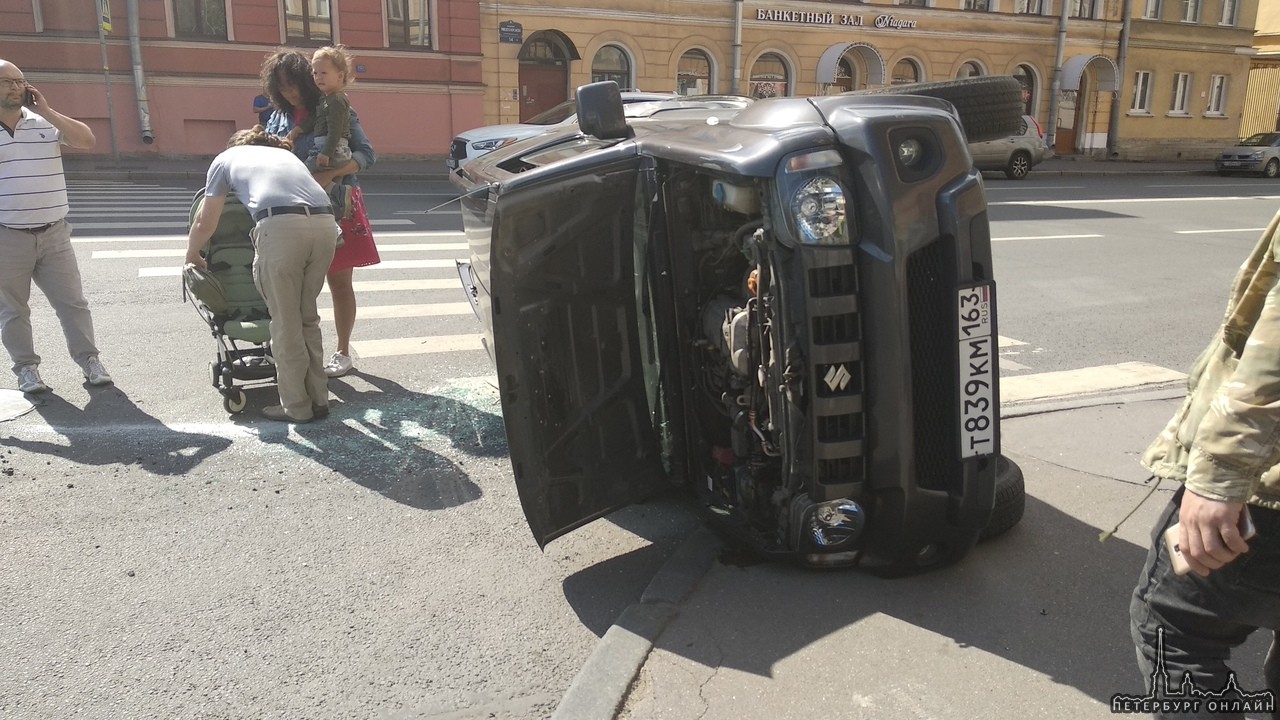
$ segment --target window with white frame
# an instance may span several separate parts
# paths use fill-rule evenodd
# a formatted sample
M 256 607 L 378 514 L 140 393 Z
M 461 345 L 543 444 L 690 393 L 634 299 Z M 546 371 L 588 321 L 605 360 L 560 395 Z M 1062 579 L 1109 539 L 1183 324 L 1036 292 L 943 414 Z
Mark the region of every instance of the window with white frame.
M 431 48 L 431 31 L 430 0 L 385 0 L 387 9 L 388 43 L 394 47 L 414 47 Z
M 1213 115 L 1224 115 L 1225 97 L 1227 82 L 1227 77 L 1224 75 L 1211 75 L 1210 86 L 1206 114 Z
M 1071 0 L 1070 9 L 1070 17 L 1086 19 L 1090 19 L 1094 18 L 1094 12 L 1095 0 Z
M 1161 6 L 1162 4 L 1161 0 L 1146 0 L 1142 17 L 1145 19 L 1160 19 Z
M 1042 5 L 1041 0 L 1015 0 L 1013 5 L 1015 14 L 1027 14 L 1038 15 L 1042 14 Z
M 1199 22 L 1201 9 L 1201 0 L 1182 0 L 1183 11 L 1182 16 L 1182 21 L 1192 23 Z
M 1141 113 L 1150 113 L 1151 86 L 1151 81 L 1152 77 L 1150 71 L 1136 71 L 1134 74 L 1133 94 L 1130 112 Z
M 990 12 L 992 3 L 991 0 L 964 0 L 964 9 L 973 11 Z
M 1188 99 L 1190 87 L 1191 75 L 1188 73 L 1174 73 L 1173 90 L 1170 106 L 1170 114 L 1188 114 Z
M 288 43 L 295 43 L 303 45 L 326 45 L 331 43 L 333 38 L 330 0 L 284 0 L 284 7 L 286 26 L 286 36 Z
M 227 18 L 224 0 L 173 0 L 175 33 L 178 37 L 227 40 Z
M 1237 22 L 1238 3 L 1237 0 L 1223 0 L 1222 9 L 1219 24 L 1226 26 L 1235 26 Z

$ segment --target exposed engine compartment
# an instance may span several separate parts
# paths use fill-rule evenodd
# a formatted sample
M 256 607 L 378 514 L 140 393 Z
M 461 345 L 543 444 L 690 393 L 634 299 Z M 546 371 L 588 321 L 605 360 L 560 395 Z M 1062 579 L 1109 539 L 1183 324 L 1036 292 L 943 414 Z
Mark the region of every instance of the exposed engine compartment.
M 733 519 L 735 530 L 748 530 L 767 545 L 783 546 L 788 524 L 787 501 L 795 490 L 785 487 L 781 421 L 777 375 L 781 366 L 775 347 L 775 324 L 780 300 L 771 281 L 769 234 L 759 209 L 764 200 L 758 187 L 729 185 L 705 173 L 686 171 L 671 175 L 666 185 L 673 264 L 683 268 L 676 292 L 680 302 L 682 351 L 688 355 L 694 401 L 690 405 L 690 450 L 699 463 L 698 492 L 713 513 Z

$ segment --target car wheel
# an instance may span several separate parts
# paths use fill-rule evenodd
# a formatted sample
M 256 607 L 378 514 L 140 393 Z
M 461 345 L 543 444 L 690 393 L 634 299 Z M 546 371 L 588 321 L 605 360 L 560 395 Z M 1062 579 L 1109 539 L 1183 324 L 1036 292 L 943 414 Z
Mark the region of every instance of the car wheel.
M 968 142 L 973 143 L 1005 137 L 1016 134 L 1021 123 L 1024 109 L 1022 99 L 1022 86 L 1018 79 L 1011 76 L 983 76 L 947 81 L 905 84 L 882 88 L 853 91 L 844 94 L 893 95 L 921 95 L 949 101 L 956 109 Z
M 1031 161 L 1030 154 L 1024 151 L 1016 151 L 1011 156 L 1004 171 L 1007 178 L 1017 180 L 1025 179 L 1029 173 L 1031 168 Z
M 1023 473 L 1018 465 L 1002 455 L 997 457 L 996 472 L 996 481 L 994 507 L 988 525 L 979 533 L 979 541 L 991 539 L 1000 535 L 1013 528 L 1022 518 L 1025 508 L 1025 487 Z
M 1272 158 L 1265 164 L 1263 171 L 1263 175 L 1268 178 L 1275 178 L 1280 175 L 1280 159 Z

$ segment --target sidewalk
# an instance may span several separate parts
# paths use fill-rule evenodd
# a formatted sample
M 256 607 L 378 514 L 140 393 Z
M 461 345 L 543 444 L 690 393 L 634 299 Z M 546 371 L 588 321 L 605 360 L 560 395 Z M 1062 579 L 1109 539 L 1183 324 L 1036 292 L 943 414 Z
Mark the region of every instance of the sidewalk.
M 641 602 L 629 608 L 605 635 L 557 709 L 554 719 L 699 720 L 890 720 L 900 718 L 1012 720 L 1109 718 L 1112 695 L 1145 695 L 1128 630 L 1128 603 L 1148 548 L 1150 527 L 1175 488 L 1167 482 L 1104 544 L 1098 533 L 1115 525 L 1149 490 L 1135 457 L 1178 406 L 1182 389 L 1167 388 L 1125 396 L 1004 409 L 1003 443 L 1008 455 L 1022 466 L 1027 483 L 1027 508 L 1022 522 L 1005 535 L 980 545 L 958 564 L 914 577 L 886 581 L 856 570 L 821 572 L 721 556 L 721 543 L 706 530 L 695 534 L 654 579 Z M 1263 689 L 1261 668 L 1269 640 L 1258 634 L 1234 656 L 1241 688 Z
M 118 163 L 108 157 L 66 156 L 63 161 L 67 174 L 77 179 L 126 180 L 203 180 L 212 157 L 156 158 L 122 158 Z M 1132 174 L 1214 174 L 1212 161 L 1144 162 L 1098 160 L 1075 157 L 1054 157 L 1036 166 L 1029 177 L 1057 175 Z M 360 176 L 400 180 L 444 180 L 448 176 L 443 157 L 425 156 L 420 158 L 383 158 Z

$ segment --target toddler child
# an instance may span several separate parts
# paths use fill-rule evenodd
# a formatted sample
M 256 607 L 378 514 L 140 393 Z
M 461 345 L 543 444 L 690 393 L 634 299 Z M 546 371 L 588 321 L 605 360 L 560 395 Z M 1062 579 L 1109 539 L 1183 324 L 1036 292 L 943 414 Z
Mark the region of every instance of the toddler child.
M 350 102 L 344 90 L 352 81 L 352 58 L 344 46 L 338 45 L 316 49 L 311 61 L 312 75 L 322 95 L 315 112 L 289 132 L 288 139 L 294 143 L 300 135 L 310 133 L 314 135 L 305 163 L 312 173 L 345 165 L 353 158 L 349 147 L 350 129 Z M 351 186 L 335 181 L 326 189 L 332 200 L 336 218 L 341 219 L 349 218 L 351 210 L 350 194 Z

